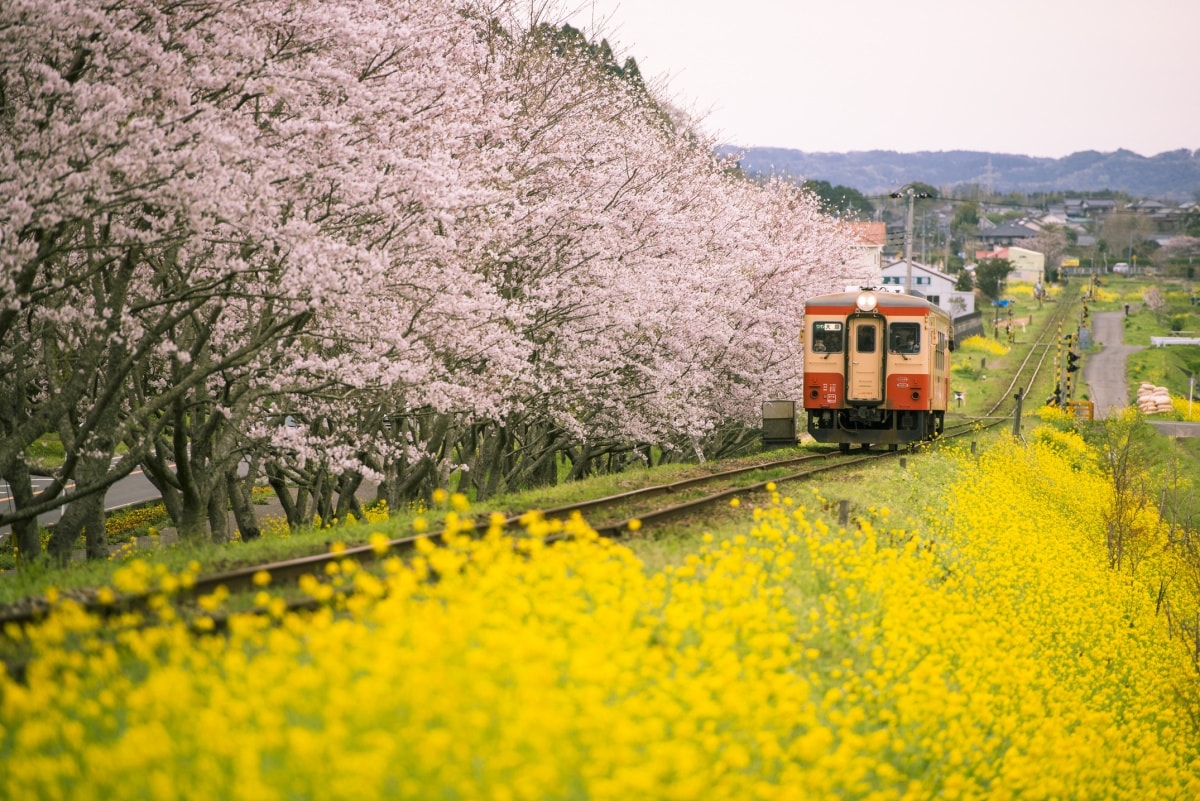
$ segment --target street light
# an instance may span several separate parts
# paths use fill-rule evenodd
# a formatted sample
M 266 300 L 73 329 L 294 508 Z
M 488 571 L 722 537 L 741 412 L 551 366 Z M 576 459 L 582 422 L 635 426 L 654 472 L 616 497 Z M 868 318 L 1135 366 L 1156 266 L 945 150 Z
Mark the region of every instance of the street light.
M 924 192 L 918 192 L 910 185 L 896 192 L 891 193 L 890 197 L 895 198 L 907 197 L 908 201 L 905 234 L 905 252 L 906 274 L 905 293 L 912 294 L 912 263 L 911 258 L 914 199 L 919 198 L 932 198 L 931 194 Z

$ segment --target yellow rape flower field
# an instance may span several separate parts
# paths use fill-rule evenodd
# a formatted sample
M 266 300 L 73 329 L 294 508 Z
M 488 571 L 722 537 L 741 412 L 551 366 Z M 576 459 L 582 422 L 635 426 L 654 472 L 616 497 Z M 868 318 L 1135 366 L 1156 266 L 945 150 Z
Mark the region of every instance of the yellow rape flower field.
M 4 798 L 439 799 L 1180 799 L 1200 797 L 1197 732 L 1188 710 L 1197 680 L 1188 655 L 1155 614 L 1156 577 L 1137 580 L 1107 567 L 1102 513 L 1110 492 L 1093 464 L 1056 436 L 996 444 L 977 456 L 945 448 L 928 458 L 954 461 L 961 477 L 927 522 L 897 526 L 883 509 L 841 531 L 820 522 L 820 495 L 802 488 L 743 499 L 744 533 L 707 544 L 680 564 L 649 571 L 627 547 L 597 538 L 580 519 L 567 524 L 569 540 L 542 545 L 551 524 L 530 513 L 527 536 L 427 539 L 413 560 L 391 559 L 381 577 L 344 562 L 335 580 L 358 592 L 304 618 L 287 613 L 265 585 L 256 600 L 274 614 L 236 616 L 223 636 L 200 636 L 179 625 L 124 629 L 112 637 L 67 602 L 29 637 L 34 654 L 22 682 L 0 677 L 0 793 Z M 333 596 L 328 578 L 306 585 L 315 596 Z

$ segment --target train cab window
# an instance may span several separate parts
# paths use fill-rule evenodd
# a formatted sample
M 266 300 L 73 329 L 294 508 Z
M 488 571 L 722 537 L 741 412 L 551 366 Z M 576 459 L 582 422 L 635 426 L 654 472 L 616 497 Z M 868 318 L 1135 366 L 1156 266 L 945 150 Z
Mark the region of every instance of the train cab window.
M 813 327 L 812 348 L 815 353 L 840 353 L 843 349 L 843 324 L 839 322 L 814 322 Z
M 872 353 L 876 351 L 876 326 L 864 325 L 857 328 L 856 345 L 857 352 L 862 353 Z
M 914 354 L 920 351 L 920 325 L 916 323 L 894 323 L 890 326 L 889 337 L 889 350 L 894 353 L 905 354 Z

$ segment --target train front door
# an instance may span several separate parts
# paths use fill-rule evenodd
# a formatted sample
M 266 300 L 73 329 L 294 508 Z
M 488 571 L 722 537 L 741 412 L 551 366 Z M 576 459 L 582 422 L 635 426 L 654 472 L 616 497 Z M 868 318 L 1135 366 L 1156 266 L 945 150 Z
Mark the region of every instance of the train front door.
M 851 402 L 882 402 L 884 398 L 883 363 L 883 321 L 876 317 L 852 318 L 849 323 L 849 348 L 848 357 L 846 399 Z

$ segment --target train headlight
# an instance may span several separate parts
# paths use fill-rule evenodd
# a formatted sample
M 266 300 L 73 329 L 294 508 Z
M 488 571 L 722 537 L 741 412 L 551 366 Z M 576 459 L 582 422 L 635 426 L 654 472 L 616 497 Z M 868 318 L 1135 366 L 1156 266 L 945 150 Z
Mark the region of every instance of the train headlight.
M 877 305 L 877 299 L 874 292 L 864 291 L 859 294 L 856 300 L 856 305 L 859 310 L 863 312 L 869 312 L 874 311 Z

